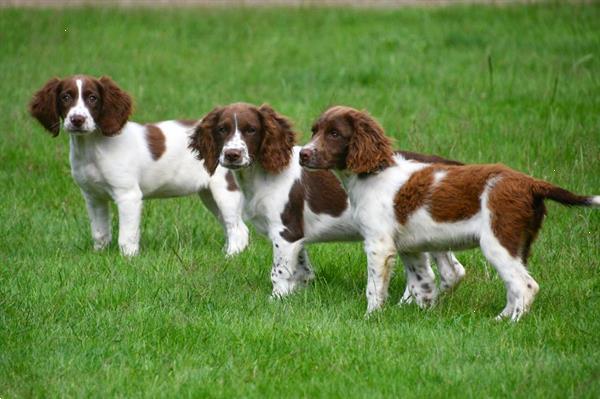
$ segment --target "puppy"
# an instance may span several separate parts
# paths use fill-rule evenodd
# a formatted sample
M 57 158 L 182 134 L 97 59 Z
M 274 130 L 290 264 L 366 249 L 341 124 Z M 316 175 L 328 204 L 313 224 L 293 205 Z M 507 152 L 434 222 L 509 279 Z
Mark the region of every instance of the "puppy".
M 51 78 L 33 97 L 29 106 L 30 112 L 54 138 L 59 134 L 61 124 L 70 135 L 70 155 L 71 173 L 81 190 L 87 206 L 95 250 L 101 250 L 111 242 L 111 227 L 109 211 L 109 200 L 113 200 L 117 205 L 119 216 L 119 246 L 124 256 L 134 256 L 139 252 L 140 222 L 143 199 L 173 197 L 198 193 L 205 204 L 221 222 L 227 234 L 227 255 L 232 255 L 243 250 L 248 244 L 248 230 L 242 220 L 243 197 L 229 172 L 223 168 L 217 168 L 211 177 L 202 166 L 205 161 L 196 159 L 188 148 L 189 135 L 197 122 L 181 121 L 167 121 L 144 125 L 128 121 L 132 108 L 132 99 L 108 77 L 94 78 L 83 74 L 63 79 Z
M 387 296 L 387 289 L 395 256 L 398 251 L 407 266 L 409 291 L 417 301 L 429 296 L 434 286 L 422 251 L 454 250 L 479 246 L 487 260 L 496 268 L 507 289 L 507 304 L 498 317 L 518 321 L 529 309 L 539 288 L 525 267 L 531 246 L 541 226 L 545 214 L 544 199 L 550 199 L 566 205 L 600 206 L 600 196 L 579 196 L 544 181 L 538 180 L 500 165 L 468 165 L 464 166 L 432 164 L 394 157 L 390 141 L 379 124 L 366 113 L 345 106 L 336 106 L 325 111 L 317 120 L 312 128 L 313 138 L 300 152 L 300 161 L 303 166 L 314 169 L 332 169 L 337 171 L 348 191 L 354 220 L 365 241 L 365 248 L 368 260 L 367 311 L 371 312 L 381 307 Z
M 195 129 L 190 145 L 204 161 L 204 166 L 210 174 L 215 172 L 219 164 L 232 170 L 245 196 L 245 214 L 254 224 L 259 232 L 269 237 L 273 246 L 273 261 L 271 271 L 274 298 L 289 294 L 312 279 L 314 275 L 304 244 L 314 242 L 337 241 L 354 241 L 362 239 L 351 217 L 352 211 L 346 193 L 335 175 L 328 171 L 304 171 L 298 161 L 299 147 L 294 145 L 296 137 L 289 120 L 275 112 L 268 104 L 257 107 L 243 102 L 213 109 Z M 464 277 L 464 269 L 451 252 L 432 253 L 440 269 L 442 289 L 451 289 Z M 397 158 L 410 157 L 427 158 L 423 155 L 411 153 L 398 153 Z M 426 271 L 434 279 L 426 257 L 422 254 Z M 413 301 L 407 290 L 402 302 L 407 303 Z M 436 161 L 451 164 L 457 163 L 433 157 Z

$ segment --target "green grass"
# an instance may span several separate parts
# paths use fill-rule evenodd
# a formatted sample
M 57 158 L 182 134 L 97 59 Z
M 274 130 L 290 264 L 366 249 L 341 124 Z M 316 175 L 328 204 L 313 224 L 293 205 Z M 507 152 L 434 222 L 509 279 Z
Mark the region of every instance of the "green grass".
M 195 197 L 145 203 L 141 255 L 131 260 L 122 258 L 115 243 L 105 252 L 93 253 L 83 199 L 69 172 L 67 135 L 52 140 L 25 112 L 29 98 L 49 77 L 81 73 L 111 76 L 137 99 L 134 120 L 147 122 L 170 118 L 200 117 L 216 105 L 236 101 L 267 102 L 295 121 L 305 143 L 312 120 L 328 105 L 341 103 L 367 109 L 395 136 L 397 147 L 449 157 L 467 162 L 501 162 L 580 193 L 600 194 L 600 6 L 465 7 L 389 10 L 280 9 L 74 10 L 0 10 L 0 321 L 0 398 L 21 397 L 466 397 L 600 397 L 600 212 L 549 204 L 549 216 L 534 248 L 529 267 L 542 288 L 530 314 L 516 325 L 492 321 L 505 304 L 504 285 L 477 250 L 458 255 L 468 269 L 464 283 L 431 311 L 395 307 L 404 283 L 401 271 L 392 281 L 390 303 L 374 317 L 364 320 L 365 259 L 359 243 L 315 245 L 309 248 L 318 276 L 313 286 L 281 302 L 269 302 L 271 250 L 267 240 L 253 233 L 250 249 L 234 259 L 224 259 L 221 228 Z

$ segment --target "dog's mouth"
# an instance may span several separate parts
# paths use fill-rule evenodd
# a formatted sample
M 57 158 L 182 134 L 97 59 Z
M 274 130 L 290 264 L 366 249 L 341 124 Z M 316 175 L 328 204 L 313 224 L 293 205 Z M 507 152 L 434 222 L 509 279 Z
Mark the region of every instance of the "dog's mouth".
M 316 170 L 329 169 L 329 167 L 323 162 L 314 158 L 315 157 L 312 157 L 308 159 L 302 159 L 301 157 L 300 162 L 299 162 L 302 167 L 308 170 Z
M 249 167 L 252 163 L 252 161 L 251 160 L 247 161 L 229 162 L 225 160 L 219 160 L 219 164 L 222 166 L 226 168 L 235 170 Z
M 64 126 L 65 131 L 71 134 L 76 135 L 84 135 L 92 133 L 96 130 L 94 129 L 87 129 L 82 126 L 83 127 L 68 126 Z

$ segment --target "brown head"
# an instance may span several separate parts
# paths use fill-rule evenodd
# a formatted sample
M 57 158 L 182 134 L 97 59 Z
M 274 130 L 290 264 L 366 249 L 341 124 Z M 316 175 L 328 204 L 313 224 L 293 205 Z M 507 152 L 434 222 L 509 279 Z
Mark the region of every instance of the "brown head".
M 217 107 L 204 117 L 191 136 L 190 148 L 197 152 L 199 159 L 204 159 L 204 165 L 211 175 L 219 162 L 224 167 L 232 169 L 244 168 L 258 162 L 266 172 L 277 173 L 290 163 L 295 139 L 295 134 L 288 119 L 278 114 L 268 105 L 264 104 L 259 107 L 244 103 L 236 103 L 221 107 Z
M 117 86 L 111 78 L 107 77 L 96 78 L 83 75 L 78 75 L 62 79 L 56 78 L 51 79 L 39 90 L 35 93 L 29 105 L 29 113 L 38 120 L 46 130 L 54 136 L 58 135 L 62 119 L 64 129 L 73 134 L 87 134 L 99 130 L 104 136 L 113 136 L 119 133 L 123 126 L 127 121 L 132 111 L 132 102 L 131 97 Z
M 393 152 L 391 142 L 385 135 L 381 126 L 366 112 L 343 106 L 334 106 L 325 111 L 317 120 L 312 127 L 313 136 L 310 142 L 304 146 L 300 153 L 300 162 L 302 166 L 314 169 L 329 169 L 348 170 L 357 174 L 363 174 L 375 172 L 393 164 Z

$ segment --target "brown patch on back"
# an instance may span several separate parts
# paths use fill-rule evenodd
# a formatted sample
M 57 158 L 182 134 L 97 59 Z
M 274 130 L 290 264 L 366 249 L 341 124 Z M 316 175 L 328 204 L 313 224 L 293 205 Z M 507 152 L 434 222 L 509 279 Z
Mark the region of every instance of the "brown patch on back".
M 492 177 L 510 171 L 502 165 L 478 165 L 456 166 L 435 164 L 412 174 L 408 181 L 400 188 L 395 197 L 394 204 L 396 217 L 400 224 L 405 224 L 411 214 L 423 206 L 427 206 L 434 221 L 439 222 L 454 222 L 471 218 L 480 210 L 480 198 L 487 183 Z M 436 172 L 447 172 L 440 182 L 434 185 L 434 177 Z
M 408 180 L 397 192 L 394 199 L 394 210 L 397 221 L 401 224 L 405 224 L 411 214 L 424 205 L 429 196 L 430 191 L 433 181 L 433 173 L 437 170 L 432 167 L 428 167 L 412 174 Z
M 162 131 L 159 127 L 149 124 L 151 125 L 146 125 L 147 132 L 146 133 L 146 138 L 148 143 L 148 147 L 154 161 L 159 159 L 165 151 L 166 149 L 165 137 Z
M 229 191 L 239 191 L 239 188 L 232 172 L 230 170 L 226 172 L 227 190 Z
M 327 170 L 309 171 L 303 168 L 302 175 L 302 184 L 304 187 L 306 199 L 309 207 L 313 212 L 318 214 L 322 213 L 330 215 L 334 217 L 340 216 L 347 208 L 347 195 L 340 182 L 333 173 Z
M 300 239 L 304 236 L 303 227 L 303 216 L 304 194 L 304 189 L 300 181 L 301 180 L 296 180 L 290 190 L 288 200 L 281 215 L 281 219 L 285 227 L 283 231 L 280 232 L 281 237 L 290 242 L 294 242 Z
M 469 165 L 461 167 L 441 166 L 437 167 L 437 170 L 443 170 L 447 172 L 446 176 L 433 188 L 429 202 L 431 217 L 437 222 L 454 222 L 468 219 L 476 214 L 480 209 L 480 197 L 484 190 L 485 186 L 489 179 L 507 170 L 509 170 L 501 165 Z

